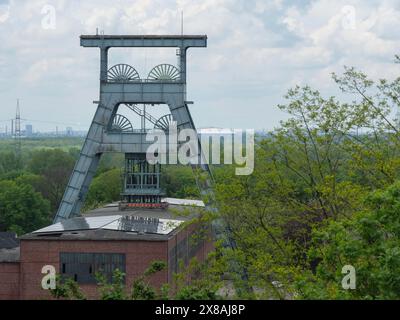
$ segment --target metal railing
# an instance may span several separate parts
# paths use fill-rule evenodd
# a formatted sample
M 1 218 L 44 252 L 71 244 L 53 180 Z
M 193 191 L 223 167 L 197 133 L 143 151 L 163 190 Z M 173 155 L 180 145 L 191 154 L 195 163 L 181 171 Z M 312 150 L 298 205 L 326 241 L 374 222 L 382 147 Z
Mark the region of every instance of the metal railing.
M 107 83 L 149 83 L 182 83 L 181 79 L 133 79 L 125 80 L 127 79 L 121 80 L 113 80 L 107 79 Z

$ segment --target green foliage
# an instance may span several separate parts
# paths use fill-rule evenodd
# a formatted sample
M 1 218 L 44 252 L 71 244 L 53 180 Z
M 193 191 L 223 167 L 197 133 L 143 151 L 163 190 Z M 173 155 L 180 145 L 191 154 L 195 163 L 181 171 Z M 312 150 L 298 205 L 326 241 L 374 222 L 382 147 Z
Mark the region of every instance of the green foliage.
M 21 169 L 21 163 L 18 157 L 14 151 L 5 151 L 1 153 L 0 162 L 0 175 L 13 171 L 16 171 Z
M 400 290 L 399 212 L 400 180 L 400 119 L 393 119 L 392 112 L 400 107 L 400 79 L 372 81 L 365 73 L 346 66 L 342 75 L 333 74 L 333 79 L 344 93 L 351 95 L 352 102 L 343 103 L 333 97 L 324 97 L 310 86 L 292 88 L 285 97 L 287 101 L 278 107 L 289 116 L 278 128 L 257 140 L 254 173 L 249 176 L 236 176 L 233 167 L 215 166 L 215 190 L 219 213 L 207 212 L 194 219 L 191 223 L 209 222 L 215 218 L 226 227 L 225 239 L 217 242 L 215 251 L 204 264 L 192 261 L 188 267 L 181 266 L 173 288 L 165 284 L 159 292 L 150 283 L 151 276 L 165 268 L 164 263 L 153 263 L 143 275 L 133 281 L 131 294 L 126 294 L 123 274 L 117 271 L 112 284 L 100 281 L 103 299 L 212 299 L 221 297 L 221 289 L 227 289 L 227 283 L 234 285 L 228 296 L 249 299 L 398 299 Z M 53 149 L 59 144 L 55 140 L 42 143 L 49 149 L 37 150 L 40 142 L 27 140 L 21 158 L 16 156 L 11 141 L 0 141 L 0 228 L 24 233 L 44 224 L 50 208 L 44 198 L 50 200 L 52 212 L 57 208 L 77 154 L 76 149 Z M 90 188 L 86 204 L 86 210 L 120 198 L 122 157 L 108 154 L 103 160 Z M 169 197 L 188 198 L 200 198 L 191 168 L 187 166 L 169 166 L 163 168 L 162 186 Z M 357 290 L 345 290 L 341 289 L 342 267 L 347 264 L 354 265 L 357 273 Z M 63 291 L 58 295 L 75 296 Z M 69 290 L 75 293 L 74 285 L 70 284 Z
M 145 282 L 141 279 L 135 279 L 132 285 L 132 299 L 135 300 L 152 300 L 156 299 L 156 292 L 154 288 L 147 283 Z
M 189 285 L 184 287 L 177 293 L 176 298 L 178 300 L 215 300 L 216 298 L 215 292 L 206 288 L 199 287 L 195 285 Z
M 144 275 L 146 277 L 152 276 L 152 275 L 157 273 L 165 269 L 167 265 L 166 264 L 164 261 L 155 261 L 145 270 Z
M 188 198 L 199 199 L 199 193 L 192 170 L 189 166 L 184 166 L 178 165 L 176 166 L 171 165 L 167 166 L 164 166 L 162 170 L 161 182 L 161 186 L 169 197 L 182 198 Z
M 168 283 L 165 283 L 164 285 L 163 283 L 160 289 L 159 299 L 162 300 L 168 300 L 170 299 L 169 294 L 170 296 L 170 287 Z
M 110 284 L 104 275 L 100 273 L 96 273 L 96 278 L 98 282 L 100 297 L 101 300 L 126 300 L 127 296 L 125 290 L 125 274 L 119 270 L 115 269 L 112 277 L 112 281 Z
M 154 287 L 150 286 L 149 277 L 165 269 L 167 265 L 164 261 L 155 261 L 144 271 L 143 275 L 134 280 L 132 286 L 131 298 L 135 300 L 153 300 L 157 298 L 157 293 Z M 164 286 L 162 292 L 161 291 L 162 296 L 169 295 L 166 291 L 169 287 Z
M 309 251 L 310 262 L 319 261 L 315 274 L 310 273 L 298 279 L 298 289 L 302 298 L 339 299 L 399 299 L 400 281 L 400 181 L 385 190 L 373 192 L 366 200 L 367 210 L 354 215 L 351 219 L 340 221 L 330 221 L 324 229 L 314 230 L 312 242 L 313 244 Z M 356 273 L 356 290 L 344 290 L 341 286 L 341 281 L 344 276 L 341 272 L 343 265 L 351 265 L 355 267 Z
M 103 173 L 110 170 L 111 169 L 119 168 L 123 168 L 124 166 L 124 160 L 125 162 L 124 154 L 118 153 L 105 153 L 107 154 L 103 154 L 100 160 L 98 168 L 97 168 L 95 176 L 97 177 Z
M 0 231 L 13 231 L 20 235 L 24 233 L 31 232 L 39 228 L 43 227 L 50 222 L 48 217 L 50 209 L 48 201 L 44 199 L 39 193 L 35 192 L 32 186 L 28 185 L 18 185 L 16 182 L 4 180 L 0 182 Z
M 286 96 L 287 103 L 278 107 L 290 115 L 289 119 L 281 123 L 281 127 L 268 134 L 256 145 L 255 170 L 251 176 L 241 177 L 235 176 L 232 169 L 216 168 L 216 189 L 220 215 L 230 232 L 233 247 L 223 247 L 219 262 L 224 264 L 239 297 L 289 299 L 299 296 L 309 298 L 383 298 L 395 297 L 395 288 L 391 288 L 387 280 L 388 291 L 385 295 L 380 291 L 357 289 L 357 293 L 340 290 L 341 269 L 351 256 L 358 265 L 361 279 L 376 287 L 374 277 L 384 278 L 372 261 L 378 260 L 382 263 L 388 259 L 393 263 L 392 268 L 383 267 L 392 284 L 396 283 L 395 267 L 397 267 L 395 245 L 387 249 L 370 247 L 358 242 L 361 235 L 354 231 L 364 229 L 362 236 L 371 237 L 381 225 L 365 213 L 368 207 L 363 200 L 371 191 L 386 187 L 399 178 L 400 152 L 398 123 L 391 118 L 391 111 L 399 107 L 400 78 L 393 81 L 380 80 L 377 84 L 362 73 L 352 68 L 346 68 L 342 76 L 334 75 L 334 79 L 342 90 L 356 96 L 353 103 L 341 103 L 332 97 L 325 98 L 309 87 L 291 89 Z M 399 239 L 390 230 L 389 236 Z M 322 250 L 327 250 L 324 256 L 320 256 Z M 324 246 L 328 239 L 332 244 Z M 322 234 L 312 230 L 323 230 Z M 382 203 L 383 199 L 379 198 L 377 203 Z M 364 245 L 367 251 L 359 249 Z M 317 274 L 312 273 L 315 269 L 319 270 Z M 366 264 L 357 261 L 364 259 Z
M 162 261 L 154 261 L 144 272 L 143 274 L 133 281 L 131 294 L 128 294 L 128 290 L 126 284 L 125 274 L 118 269 L 114 269 L 111 281 L 103 274 L 99 272 L 95 275 L 97 282 L 97 288 L 100 295 L 98 299 L 105 300 L 141 300 L 168 299 L 169 287 L 166 283 L 160 288 L 160 293 L 150 284 L 149 280 L 151 276 L 165 269 L 166 267 L 166 263 Z M 56 289 L 50 291 L 51 295 L 56 299 L 81 300 L 85 300 L 86 296 L 84 295 L 77 282 L 70 278 L 62 280 L 58 274 L 56 280 Z
M 157 298 L 157 294 L 156 290 L 149 282 L 149 277 L 165 269 L 166 263 L 162 261 L 154 261 L 144 272 L 144 273 L 133 281 L 130 296 L 127 292 L 125 281 L 125 274 L 118 269 L 114 270 L 111 284 L 105 276 L 100 273 L 96 274 L 96 277 L 98 281 L 98 287 L 101 300 L 127 300 L 131 299 L 136 300 L 153 300 Z M 165 285 L 163 288 L 162 295 L 165 295 L 165 290 L 169 289 Z
M 29 171 L 36 174 L 49 174 L 55 172 L 63 167 L 70 169 L 71 165 L 73 166 L 74 162 L 74 158 L 70 156 L 70 154 L 60 149 L 40 149 L 32 152 L 30 160 L 28 164 Z
M 85 205 L 86 210 L 98 207 L 104 204 L 116 201 L 120 199 L 120 195 L 122 186 L 121 171 L 120 169 L 112 169 L 102 173 L 93 179 L 91 186 L 90 186 Z
M 35 174 L 25 172 L 21 172 L 18 176 L 13 179 L 15 183 L 22 186 L 22 185 L 27 184 L 32 186 L 35 190 L 35 191 L 40 192 L 44 197 L 43 186 L 45 183 L 45 179 L 43 176 Z
M 56 287 L 55 289 L 51 289 L 50 292 L 53 298 L 57 299 L 76 300 L 86 300 L 86 298 L 79 287 L 79 286 L 73 279 L 69 278 L 68 278 L 63 281 L 59 275 L 57 275 L 56 278 Z
M 212 300 L 219 299 L 217 292 L 223 285 L 223 281 L 221 280 L 223 273 L 221 261 L 217 261 L 215 254 L 210 254 L 206 261 L 201 263 L 195 258 L 191 259 L 188 266 L 186 268 L 181 260 L 180 267 L 181 272 L 175 274 L 174 284 L 175 288 L 175 299 L 182 300 Z
M 52 211 L 56 210 L 61 200 L 67 183 L 75 162 L 75 160 L 69 153 L 59 149 L 45 149 L 32 152 L 30 161 L 28 163 L 28 170 L 32 173 L 42 176 L 44 180 L 40 187 L 40 191 L 50 202 Z
M 39 137 L 35 138 L 22 138 L 22 151 L 23 159 L 27 158 L 25 152 L 29 153 L 29 152 L 37 150 L 46 149 L 61 149 L 64 151 L 69 151 L 70 149 L 79 150 L 83 144 L 84 138 L 82 137 Z M 15 139 L 0 139 L 0 153 L 10 151 L 14 151 L 15 147 Z

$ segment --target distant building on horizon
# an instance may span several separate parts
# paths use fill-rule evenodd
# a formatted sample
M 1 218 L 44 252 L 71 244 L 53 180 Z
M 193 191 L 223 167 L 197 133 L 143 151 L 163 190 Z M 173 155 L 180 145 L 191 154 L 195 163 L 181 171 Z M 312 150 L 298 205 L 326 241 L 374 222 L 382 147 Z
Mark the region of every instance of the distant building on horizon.
M 72 127 L 67 127 L 66 130 L 66 135 L 69 136 L 73 136 L 73 131 Z
M 31 124 L 27 124 L 25 127 L 25 134 L 27 137 L 31 137 L 33 134 L 33 126 Z

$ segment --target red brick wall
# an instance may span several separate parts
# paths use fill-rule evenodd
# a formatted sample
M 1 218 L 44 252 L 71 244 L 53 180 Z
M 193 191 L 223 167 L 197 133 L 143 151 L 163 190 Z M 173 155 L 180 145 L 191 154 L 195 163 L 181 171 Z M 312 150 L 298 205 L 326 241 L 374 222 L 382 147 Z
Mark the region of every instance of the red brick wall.
M 0 300 L 4 300 L 19 299 L 19 277 L 20 265 L 18 262 L 12 263 L 8 262 L 0 263 Z
M 126 283 L 130 288 L 133 279 L 142 274 L 152 261 L 157 260 L 167 261 L 167 242 L 133 241 L 83 241 L 31 240 L 21 240 L 21 270 L 20 293 L 21 299 L 46 299 L 50 298 L 49 292 L 41 288 L 41 281 L 44 275 L 40 273 L 44 265 L 53 265 L 59 273 L 59 252 L 83 252 L 121 253 L 125 253 L 126 257 Z M 155 274 L 151 280 L 151 284 L 157 286 L 167 282 L 167 270 Z M 96 285 L 82 285 L 80 286 L 89 299 L 97 297 Z
M 196 230 L 196 224 L 192 224 L 168 240 L 168 252 L 176 246 L 177 246 L 179 242 L 183 240 L 187 237 L 191 238 Z M 204 235 L 204 244 L 198 248 L 196 255 L 195 253 L 195 257 L 199 261 L 204 261 L 212 250 L 214 250 L 214 245 L 211 239 L 211 231 L 210 234 Z M 169 273 L 168 278 L 170 285 L 173 281 L 173 277 L 171 273 Z M 189 249 L 191 243 L 189 239 Z M 190 262 L 190 257 L 189 260 Z
M 91 253 L 95 252 L 108 253 L 124 253 L 126 256 L 126 283 L 129 290 L 134 279 L 143 274 L 144 270 L 149 266 L 152 261 L 159 260 L 168 261 L 168 251 L 195 229 L 194 224 L 174 236 L 168 241 L 93 241 L 75 240 L 71 241 L 49 240 L 21 240 L 20 259 L 20 263 L 0 263 L 0 299 L 49 299 L 51 297 L 48 291 L 41 288 L 41 282 L 44 275 L 41 272 L 43 266 L 52 264 L 59 273 L 59 252 L 68 252 Z M 168 269 L 154 275 L 150 281 L 152 285 L 158 287 L 167 282 L 171 284 L 172 278 L 168 279 Z M 213 248 L 212 242 L 206 242 L 198 251 L 196 255 L 201 262 Z M 98 294 L 96 285 L 80 285 L 85 294 L 89 298 L 97 298 Z

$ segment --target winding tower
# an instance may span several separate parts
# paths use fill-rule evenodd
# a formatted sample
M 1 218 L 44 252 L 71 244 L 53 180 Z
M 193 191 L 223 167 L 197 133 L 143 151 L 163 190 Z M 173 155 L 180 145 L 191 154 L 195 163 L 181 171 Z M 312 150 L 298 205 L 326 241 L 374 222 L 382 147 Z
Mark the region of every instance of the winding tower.
M 117 152 L 125 154 L 124 186 L 122 196 L 122 208 L 131 207 L 162 207 L 161 199 L 163 192 L 160 187 L 160 164 L 150 165 L 146 159 L 146 152 L 151 143 L 146 141 L 145 137 L 147 130 L 143 124 L 146 121 L 152 123 L 155 129 L 167 130 L 172 121 L 176 122 L 177 129 L 196 129 L 188 107 L 191 102 L 187 101 L 186 92 L 186 59 L 188 47 L 207 47 L 207 35 L 82 35 L 79 39 L 82 47 L 97 47 L 100 51 L 100 95 L 96 111 L 78 159 L 71 175 L 55 218 L 53 222 L 59 222 L 79 215 L 93 177 L 102 154 L 109 152 Z M 118 64 L 112 67 L 108 67 L 108 54 L 110 49 L 115 47 L 132 48 L 145 47 L 160 48 L 165 47 L 176 48 L 178 57 L 178 67 L 168 64 L 161 64 L 153 68 L 149 73 L 146 79 L 142 79 L 134 67 L 126 64 Z M 203 156 L 200 141 L 198 141 L 197 156 L 199 160 L 196 164 L 191 164 L 199 189 L 207 205 L 213 201 L 212 184 L 212 176 L 208 164 L 204 161 L 200 161 Z M 142 118 L 142 126 L 138 129 L 134 129 L 131 122 L 123 115 L 118 112 L 120 106 L 125 106 Z M 165 103 L 171 112 L 157 119 L 146 111 L 146 105 L 160 105 Z

